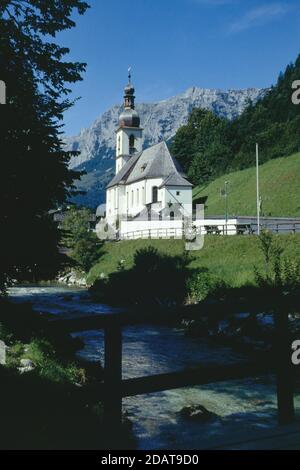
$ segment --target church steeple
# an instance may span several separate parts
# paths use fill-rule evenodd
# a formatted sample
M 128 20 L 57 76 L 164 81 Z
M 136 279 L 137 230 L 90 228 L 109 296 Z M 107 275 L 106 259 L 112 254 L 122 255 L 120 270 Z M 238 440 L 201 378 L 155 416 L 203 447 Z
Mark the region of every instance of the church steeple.
M 131 82 L 131 68 L 128 69 L 128 83 L 124 89 L 124 110 L 121 114 L 119 118 L 119 127 L 134 127 L 139 128 L 140 124 L 140 118 L 138 114 L 135 109 L 135 94 L 134 96 L 135 91 L 134 87 Z
M 129 68 L 128 71 L 128 83 L 125 88 L 124 91 L 124 108 L 127 109 L 134 109 L 135 107 L 135 98 L 134 94 L 135 90 L 131 82 L 131 68 Z
M 135 95 L 134 97 L 135 90 L 131 80 L 131 67 L 128 70 L 128 83 L 124 89 L 124 109 L 119 117 L 119 126 L 117 132 L 116 161 L 116 173 L 118 173 L 122 167 L 129 159 L 132 155 L 142 150 L 142 132 L 143 130 L 140 126 L 140 119 L 139 115 L 135 109 Z

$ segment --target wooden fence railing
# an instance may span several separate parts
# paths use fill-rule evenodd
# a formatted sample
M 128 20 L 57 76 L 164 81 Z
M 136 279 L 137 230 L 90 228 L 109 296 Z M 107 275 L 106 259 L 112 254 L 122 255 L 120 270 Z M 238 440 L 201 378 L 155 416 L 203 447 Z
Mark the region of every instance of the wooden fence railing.
M 104 402 L 104 416 L 108 431 L 112 432 L 121 425 L 122 419 L 122 399 L 125 397 L 157 392 L 190 386 L 202 385 L 216 382 L 240 379 L 272 372 L 277 375 L 277 386 L 278 420 L 280 424 L 292 423 L 295 418 L 292 363 L 290 357 L 290 350 L 288 326 L 288 313 L 275 314 L 276 336 L 275 334 L 274 355 L 272 361 L 245 362 L 237 364 L 224 366 L 212 365 L 208 366 L 202 365 L 196 368 L 163 374 L 122 380 L 122 329 L 124 325 L 143 323 L 143 319 L 136 314 L 123 312 L 109 315 L 100 315 L 83 318 L 67 320 L 57 320 L 50 322 L 64 331 L 69 332 L 104 329 L 105 362 L 104 367 L 104 382 L 99 384 L 90 392 Z M 249 311 L 260 313 L 257 309 L 250 306 Z

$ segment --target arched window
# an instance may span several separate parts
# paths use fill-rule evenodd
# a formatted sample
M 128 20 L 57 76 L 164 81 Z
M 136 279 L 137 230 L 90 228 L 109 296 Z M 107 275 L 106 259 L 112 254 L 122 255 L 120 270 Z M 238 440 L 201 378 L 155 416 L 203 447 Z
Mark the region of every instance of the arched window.
M 138 206 L 139 204 L 139 189 L 137 189 L 136 202 Z
M 131 196 L 131 204 L 133 207 L 134 203 L 134 192 L 132 189 Z
M 172 210 L 170 213 L 170 220 L 174 220 L 174 213 Z
M 120 136 L 118 136 L 118 154 L 120 151 Z
M 129 137 L 129 148 L 130 154 L 135 148 L 135 138 L 133 134 L 132 133 Z
M 152 202 L 155 203 L 158 201 L 158 188 L 157 186 L 153 186 L 152 189 Z

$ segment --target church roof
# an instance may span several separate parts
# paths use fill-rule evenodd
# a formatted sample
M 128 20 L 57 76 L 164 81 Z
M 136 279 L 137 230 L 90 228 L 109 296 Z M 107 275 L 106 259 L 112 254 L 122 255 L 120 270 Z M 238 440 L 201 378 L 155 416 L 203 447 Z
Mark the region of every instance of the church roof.
M 172 157 L 166 144 L 164 141 L 163 141 L 146 149 L 139 153 L 133 155 L 107 186 L 108 188 L 119 184 L 130 184 L 141 180 L 155 178 L 163 178 L 164 182 L 162 186 L 166 185 L 187 186 L 193 186 L 184 178 L 185 176 L 176 160 Z
M 164 180 L 160 187 L 160 188 L 166 186 L 192 186 L 192 184 L 180 174 L 177 172 L 173 172 Z
M 128 176 L 130 172 L 140 156 L 142 152 L 140 152 L 133 155 L 120 170 L 109 183 L 106 188 L 109 188 L 119 184 L 125 184 Z

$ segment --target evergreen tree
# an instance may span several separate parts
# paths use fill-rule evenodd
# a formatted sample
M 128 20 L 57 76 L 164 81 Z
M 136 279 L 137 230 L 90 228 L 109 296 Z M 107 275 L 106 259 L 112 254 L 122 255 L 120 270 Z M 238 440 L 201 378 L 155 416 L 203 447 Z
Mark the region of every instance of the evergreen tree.
M 99 260 L 100 254 L 100 249 L 102 245 L 97 236 L 90 228 L 93 215 L 92 211 L 87 208 L 81 208 L 79 209 L 73 206 L 67 211 L 62 224 L 63 237 L 62 241 L 65 247 L 69 248 L 70 252 L 69 253 L 70 257 L 75 261 L 75 264 L 86 272 L 88 272 L 95 262 Z
M 300 107 L 292 103 L 293 82 L 300 79 L 300 54 L 294 64 L 288 65 L 284 73 L 280 74 L 276 85 L 271 88 L 262 99 L 255 104 L 250 102 L 241 116 L 231 122 L 217 117 L 211 112 L 201 109 L 194 109 L 191 114 L 187 125 L 180 128 L 174 137 L 171 149 L 174 155 L 179 161 L 191 180 L 195 184 L 202 184 L 220 175 L 230 171 L 255 166 L 255 143 L 259 143 L 261 152 L 260 159 L 261 163 L 273 158 L 288 156 L 295 152 L 300 151 Z
M 69 170 L 68 165 L 72 153 L 64 150 L 61 126 L 64 111 L 73 105 L 67 96 L 70 91 L 66 84 L 81 80 L 81 75 L 85 68 L 85 64 L 66 61 L 63 57 L 70 51 L 49 39 L 61 31 L 76 26 L 71 18 L 73 11 L 83 14 L 89 6 L 82 0 L 2 0 L 0 6 L 0 79 L 6 83 L 7 91 L 7 104 L 0 106 L 0 149 L 1 161 L 0 184 L 0 226 L 2 242 L 0 248 L 0 283 L 5 283 L 10 277 L 19 278 L 37 276 L 47 277 L 53 275 L 62 260 L 58 250 L 59 234 L 47 212 L 64 202 L 74 189 L 73 183 L 79 174 Z
M 208 110 L 198 109 L 194 109 L 191 114 L 187 124 L 178 130 L 174 139 L 171 150 L 174 155 L 179 161 L 190 179 L 195 184 L 200 184 L 210 180 L 213 177 L 221 172 L 226 168 L 231 150 L 229 135 L 229 124 L 227 120 L 218 117 Z

